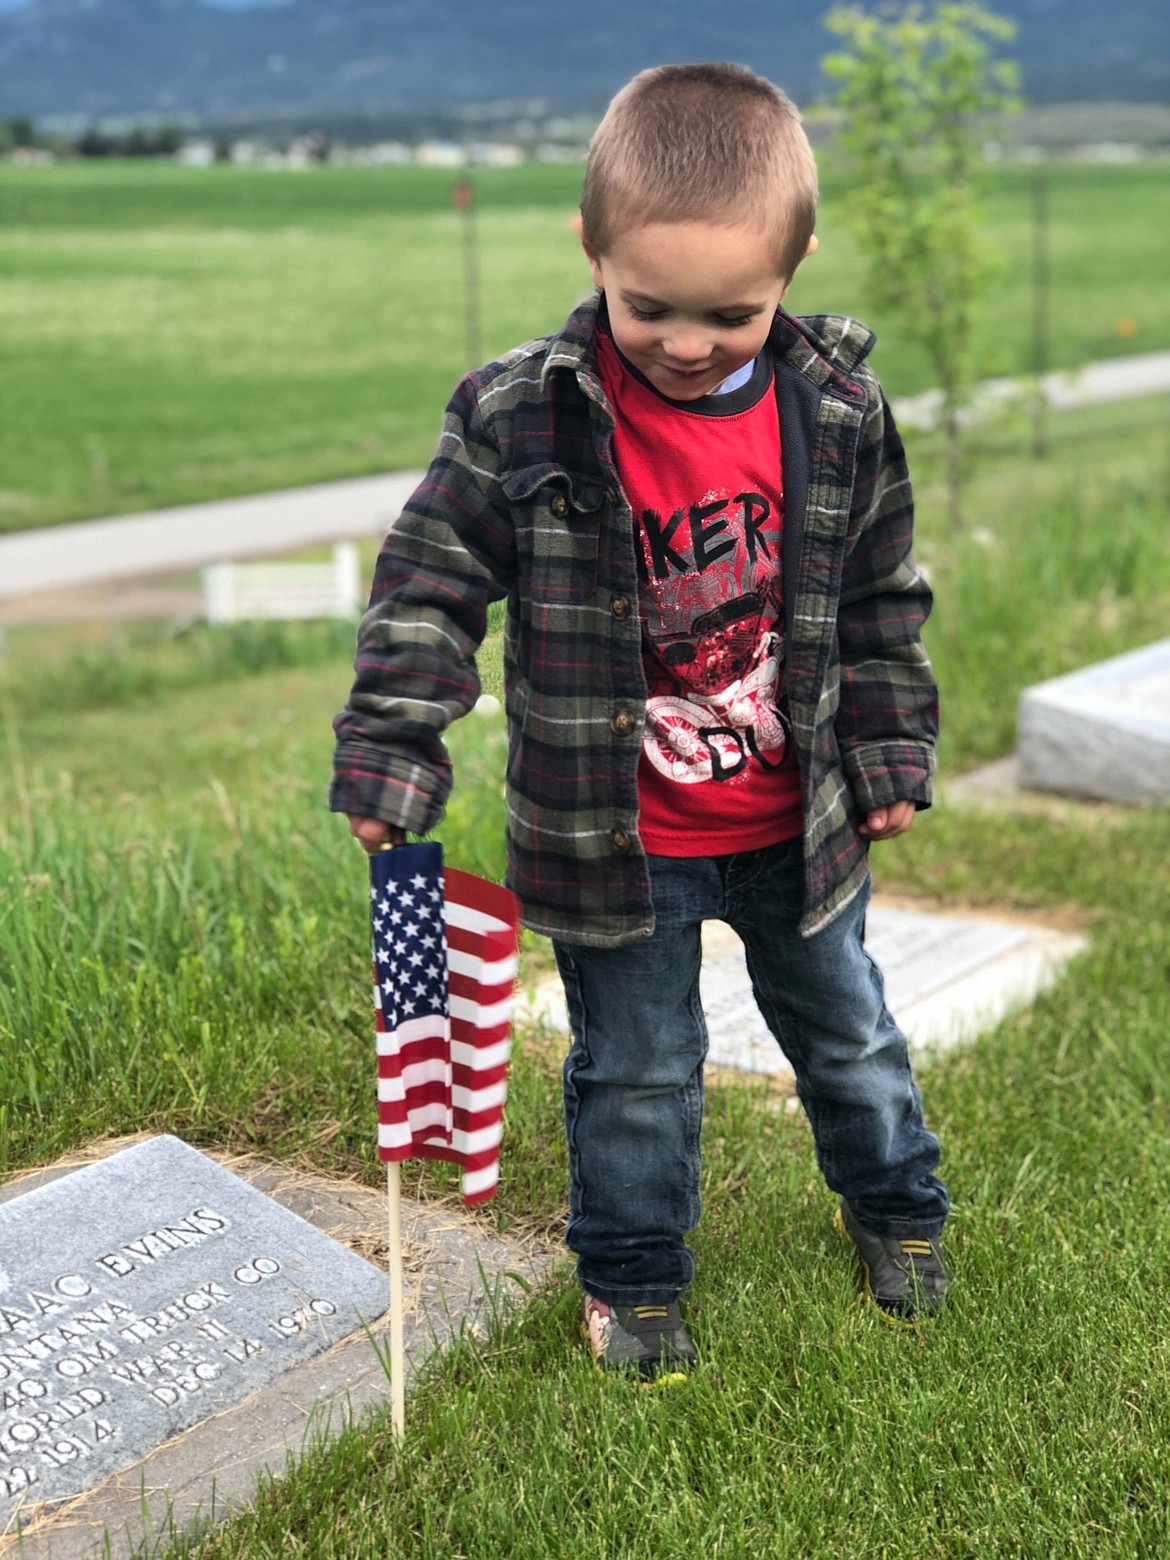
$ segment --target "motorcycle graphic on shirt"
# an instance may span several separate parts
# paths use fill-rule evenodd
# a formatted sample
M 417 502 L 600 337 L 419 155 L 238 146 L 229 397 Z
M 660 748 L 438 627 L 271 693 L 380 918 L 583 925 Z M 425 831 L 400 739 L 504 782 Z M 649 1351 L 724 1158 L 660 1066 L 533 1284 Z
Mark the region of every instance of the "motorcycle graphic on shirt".
M 782 617 L 777 568 L 759 567 L 739 552 L 700 572 L 644 580 L 642 590 L 643 630 L 651 653 L 647 658 L 649 694 L 643 744 L 647 759 L 663 776 L 682 784 L 723 781 L 780 767 L 788 744 L 789 726 L 781 707 Z

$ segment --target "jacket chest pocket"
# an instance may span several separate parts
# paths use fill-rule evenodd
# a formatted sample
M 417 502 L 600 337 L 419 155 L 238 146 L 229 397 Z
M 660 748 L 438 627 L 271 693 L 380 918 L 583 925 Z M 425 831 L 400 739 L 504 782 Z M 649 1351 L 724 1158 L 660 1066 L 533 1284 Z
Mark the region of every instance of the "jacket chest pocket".
M 607 500 L 605 488 L 547 462 L 512 471 L 502 482 L 514 519 L 521 592 L 535 602 L 552 603 L 584 599 L 598 588 L 601 525 Z

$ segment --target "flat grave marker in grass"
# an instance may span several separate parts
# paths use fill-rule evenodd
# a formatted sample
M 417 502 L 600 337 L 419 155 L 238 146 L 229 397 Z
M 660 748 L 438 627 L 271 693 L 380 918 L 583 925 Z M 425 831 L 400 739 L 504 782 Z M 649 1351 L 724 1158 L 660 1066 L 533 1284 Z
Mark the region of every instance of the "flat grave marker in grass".
M 0 1187 L 0 1313 L 12 1330 L 0 1335 L 0 1402 L 0 1473 L 0 1555 L 30 1560 L 111 1560 L 138 1553 L 142 1539 L 220 1520 L 254 1495 L 260 1474 L 277 1475 L 318 1436 L 335 1434 L 365 1408 L 389 1398 L 379 1335 L 388 1298 L 387 1274 L 350 1247 L 375 1255 L 385 1247 L 385 1192 L 248 1157 L 207 1156 L 168 1136 L 98 1147 L 94 1162 L 65 1161 Z M 514 1275 L 538 1280 L 547 1259 L 522 1242 L 487 1236 L 481 1222 L 447 1206 L 404 1199 L 402 1213 L 407 1264 L 407 1379 L 430 1352 L 518 1293 Z M 57 1367 L 77 1354 L 87 1367 L 76 1384 Z M 236 1339 L 246 1337 L 264 1345 L 239 1361 Z M 27 1486 L 14 1469 L 37 1474 Z M 11 1358 L 16 1348 L 38 1356 Z
M 1018 730 L 1019 779 L 1024 786 L 1126 804 L 1158 803 L 1170 800 L 1170 638 L 1026 689 L 1020 699 Z
M 0 1205 L 0 1526 L 7 1528 L 36 1506 L 77 1496 L 198 1422 L 231 1407 L 258 1387 L 380 1317 L 389 1302 L 385 1274 L 176 1138 L 162 1135 Z
M 874 904 L 867 915 L 866 945 L 883 971 L 887 1004 L 915 1049 L 943 1050 L 973 1038 L 1055 979 L 1063 963 L 1084 946 L 1084 938 L 1029 924 L 983 917 L 960 917 Z M 740 938 L 721 922 L 704 923 L 700 992 L 709 1034 L 708 1064 L 754 1073 L 791 1076 L 791 1069 L 754 1005 Z M 557 977 L 542 982 L 528 998 L 529 1009 L 557 1028 L 568 1030 L 568 1017 Z

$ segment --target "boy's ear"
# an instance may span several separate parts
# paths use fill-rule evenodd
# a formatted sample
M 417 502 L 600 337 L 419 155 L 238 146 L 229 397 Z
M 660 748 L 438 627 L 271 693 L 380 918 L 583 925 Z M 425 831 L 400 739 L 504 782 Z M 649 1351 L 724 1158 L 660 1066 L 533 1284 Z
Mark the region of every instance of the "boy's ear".
M 798 264 L 798 265 L 815 253 L 819 246 L 819 241 L 816 235 L 811 235 L 805 252 Z M 793 277 L 789 277 L 784 287 L 784 291 L 781 296 L 782 297 L 786 294 L 791 284 Z M 795 276 L 795 269 L 792 275 Z
M 572 218 L 571 225 L 579 240 L 590 267 L 594 284 L 599 291 L 605 291 L 598 256 L 585 237 L 582 217 L 579 212 Z

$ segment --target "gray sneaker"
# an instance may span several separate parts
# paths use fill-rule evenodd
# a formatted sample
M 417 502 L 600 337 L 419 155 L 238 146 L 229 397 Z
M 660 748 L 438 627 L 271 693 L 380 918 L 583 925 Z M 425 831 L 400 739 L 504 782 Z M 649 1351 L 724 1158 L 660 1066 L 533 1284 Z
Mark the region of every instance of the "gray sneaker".
M 843 1198 L 834 1215 L 834 1227 L 853 1242 L 863 1266 L 865 1297 L 878 1308 L 884 1319 L 896 1325 L 913 1325 L 938 1311 L 946 1299 L 951 1282 L 937 1237 L 887 1237 L 872 1233 L 858 1222 Z
M 697 1363 L 697 1353 L 681 1319 L 678 1303 L 626 1306 L 610 1305 L 586 1294 L 584 1298 L 584 1319 L 582 1329 L 597 1365 L 607 1371 L 634 1371 L 645 1380 L 661 1383 L 682 1380 L 687 1371 Z

